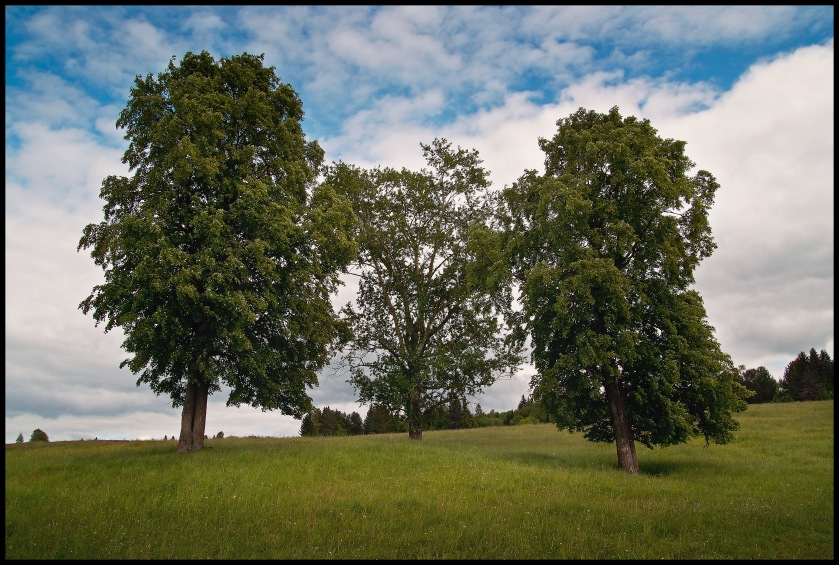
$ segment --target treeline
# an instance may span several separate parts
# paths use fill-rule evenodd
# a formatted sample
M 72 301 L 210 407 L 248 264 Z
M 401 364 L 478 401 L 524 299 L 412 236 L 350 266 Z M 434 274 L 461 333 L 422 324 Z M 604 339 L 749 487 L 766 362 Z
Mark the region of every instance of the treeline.
M 802 352 L 788 364 L 780 381 L 775 379 L 764 366 L 752 369 L 741 368 L 740 383 L 755 394 L 746 401 L 751 404 L 774 402 L 805 401 L 834 399 L 833 361 L 825 349 L 818 352 L 813 348 L 808 353 Z M 526 424 L 547 423 L 553 421 L 542 405 L 531 397 L 523 395 L 516 409 L 499 412 L 492 410 L 486 413 L 478 402 L 472 412 L 465 398 L 454 399 L 423 414 L 423 430 L 459 429 Z M 315 408 L 302 419 L 300 436 L 337 436 L 391 433 L 405 433 L 408 429 L 408 420 L 402 412 L 389 410 L 385 405 L 373 403 L 363 419 L 357 411 L 349 414 L 327 407 L 321 409 Z
M 423 414 L 423 430 L 460 429 L 542 423 L 549 423 L 551 419 L 541 404 L 531 398 L 523 395 L 516 409 L 500 412 L 493 410 L 484 412 L 479 402 L 472 413 L 465 398 L 453 399 Z M 382 404 L 372 404 L 368 410 L 366 417 L 362 418 L 358 412 L 346 413 L 327 407 L 322 409 L 314 408 L 303 418 L 300 430 L 300 436 L 338 436 L 392 433 L 405 433 L 408 429 L 408 419 L 404 414 L 390 410 Z
M 818 353 L 812 347 L 807 355 L 802 351 L 785 369 L 783 376 L 778 382 L 764 366 L 741 370 L 740 383 L 755 394 L 746 401 L 752 404 L 774 402 L 826 400 L 834 398 L 834 363 L 826 351 L 822 350 Z

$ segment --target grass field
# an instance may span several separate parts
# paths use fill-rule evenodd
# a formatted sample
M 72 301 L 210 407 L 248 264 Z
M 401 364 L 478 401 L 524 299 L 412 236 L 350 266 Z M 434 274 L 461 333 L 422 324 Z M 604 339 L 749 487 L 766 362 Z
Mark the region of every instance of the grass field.
M 834 559 L 834 401 L 826 401 L 752 406 L 737 417 L 743 427 L 731 444 L 705 447 L 704 439 L 665 449 L 638 448 L 641 475 L 632 476 L 617 470 L 614 445 L 587 443 L 580 434 L 561 433 L 552 424 L 425 432 L 421 442 L 407 440 L 407 434 L 324 438 L 231 438 L 207 440 L 203 452 L 177 455 L 174 441 L 97 441 L 6 444 L 5 559 L 622 559 Z

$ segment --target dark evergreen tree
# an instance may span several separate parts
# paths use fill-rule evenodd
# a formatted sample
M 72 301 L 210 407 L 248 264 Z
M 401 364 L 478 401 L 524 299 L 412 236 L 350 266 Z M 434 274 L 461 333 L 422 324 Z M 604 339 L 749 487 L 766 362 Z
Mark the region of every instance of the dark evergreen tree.
M 320 423 L 320 436 L 335 436 L 339 421 L 337 413 L 327 406 L 322 409 Z
M 782 378 L 779 384 L 779 394 L 782 399 L 797 401 L 809 401 L 833 398 L 833 362 L 823 349 L 819 355 L 812 347 L 808 355 L 802 352 L 792 361 L 786 367 Z
M 364 435 L 364 424 L 363 420 L 358 412 L 353 411 L 350 416 L 349 421 L 349 430 L 350 435 Z
M 392 433 L 397 431 L 395 419 L 390 411 L 383 404 L 375 403 L 369 407 L 364 423 L 364 433 L 369 434 Z
M 473 415 L 469 411 L 467 402 L 465 398 L 451 397 L 448 404 L 447 411 L 447 416 L 446 429 L 464 429 L 474 427 Z
M 467 400 L 465 398 L 461 398 L 461 413 L 463 418 L 464 428 L 471 428 L 475 427 L 474 416 L 470 410 Z
M 300 435 L 305 437 L 318 436 L 320 435 L 320 428 L 321 410 L 313 406 L 308 413 L 303 418 L 301 424 Z
M 811 362 L 815 363 L 818 368 L 818 378 L 822 383 L 829 398 L 834 398 L 834 365 L 833 361 L 828 354 L 826 350 L 821 350 L 817 356 L 815 356 L 815 350 L 811 348 L 810 352 Z
M 21 433 L 17 436 L 16 443 L 23 443 L 24 441 L 23 434 Z

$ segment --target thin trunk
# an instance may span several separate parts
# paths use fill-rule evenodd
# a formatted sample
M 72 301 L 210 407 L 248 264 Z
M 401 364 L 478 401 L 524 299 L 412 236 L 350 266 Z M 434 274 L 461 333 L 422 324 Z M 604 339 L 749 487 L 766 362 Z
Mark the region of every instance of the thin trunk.
M 182 412 L 182 421 L 179 441 L 177 449 L 178 454 L 202 450 L 205 432 L 207 405 L 209 393 L 209 384 L 188 383 L 186 397 Z
M 409 399 L 408 420 L 409 430 L 408 428 L 409 439 L 418 440 L 422 440 L 422 415 L 420 399 L 420 391 L 418 387 L 415 387 L 412 391 Z
M 613 379 L 605 388 L 606 396 L 609 406 L 611 420 L 614 433 L 619 468 L 631 474 L 637 474 L 639 469 L 632 430 L 626 412 L 626 394 L 617 379 Z

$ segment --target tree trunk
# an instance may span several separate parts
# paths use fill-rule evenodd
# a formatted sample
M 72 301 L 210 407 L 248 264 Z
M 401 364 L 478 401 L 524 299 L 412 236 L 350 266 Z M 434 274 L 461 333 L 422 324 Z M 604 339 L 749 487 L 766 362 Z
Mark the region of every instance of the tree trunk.
M 608 402 L 617 451 L 618 468 L 632 474 L 637 474 L 639 470 L 632 429 L 626 414 L 626 394 L 619 382 L 615 377 L 605 388 L 606 396 Z
M 415 387 L 412 391 L 409 399 L 408 418 L 408 428 L 409 439 L 418 440 L 422 440 L 422 414 L 420 400 L 420 393 L 419 389 Z
M 178 454 L 202 450 L 205 433 L 206 417 L 209 389 L 209 384 L 188 383 L 186 397 L 182 412 L 182 421 L 179 441 L 177 449 Z

